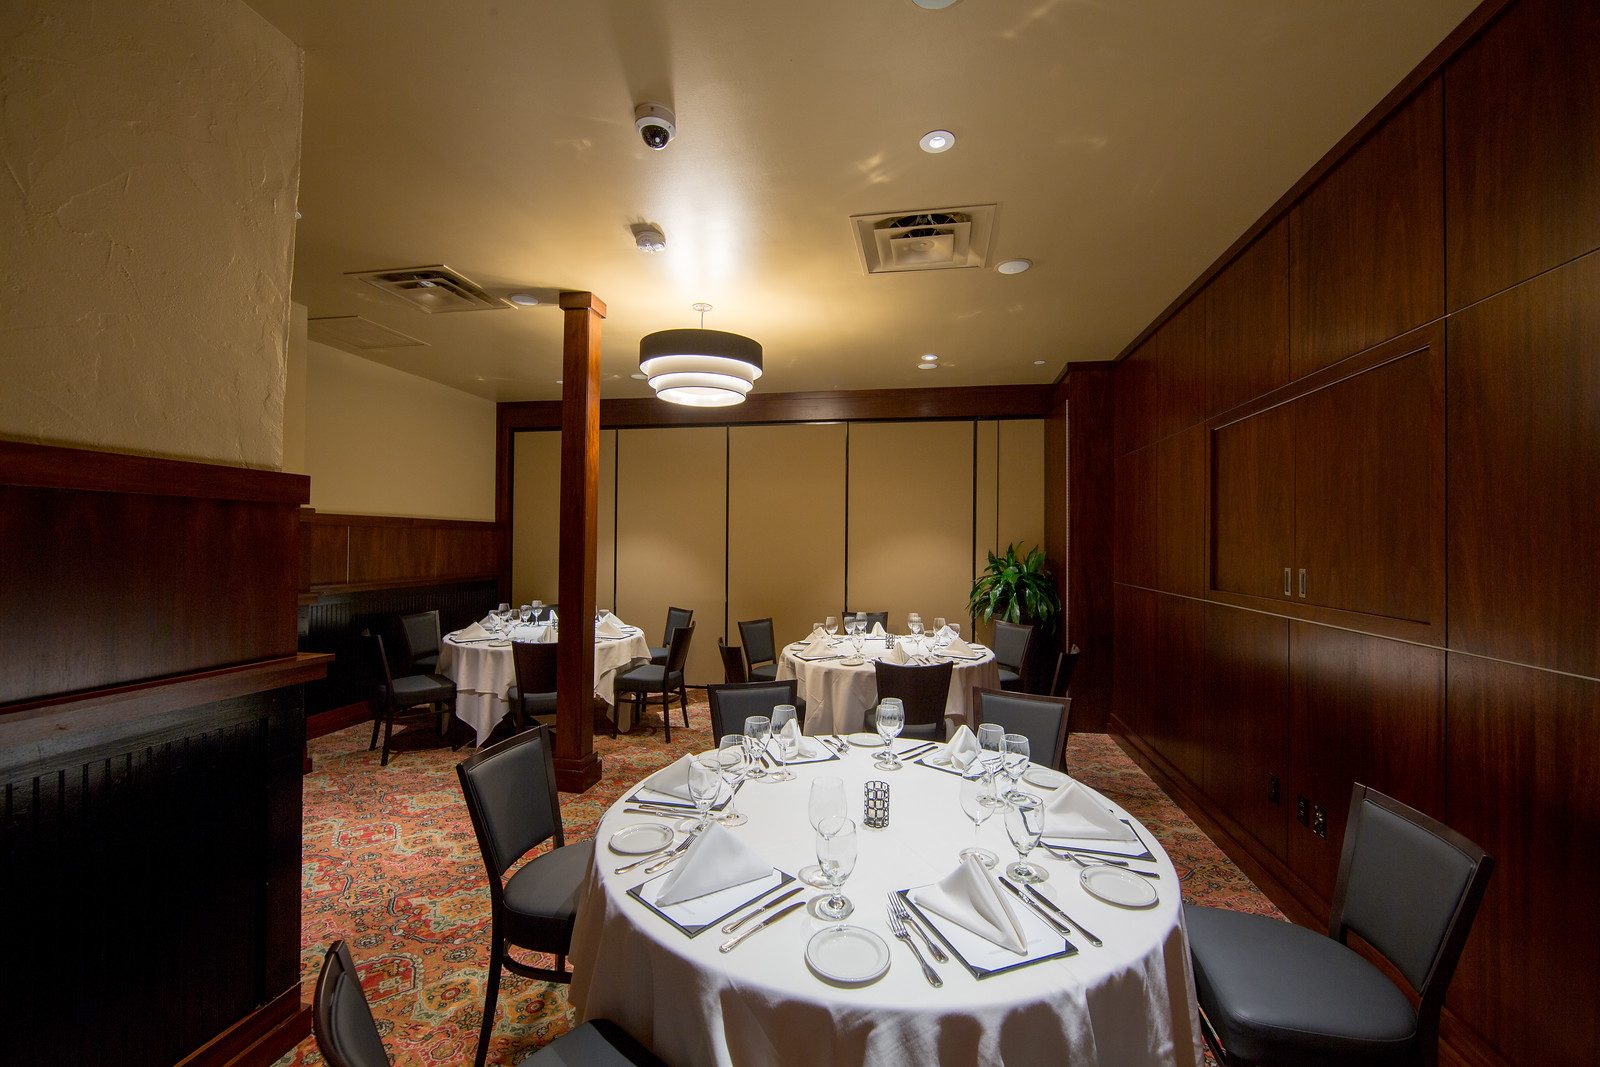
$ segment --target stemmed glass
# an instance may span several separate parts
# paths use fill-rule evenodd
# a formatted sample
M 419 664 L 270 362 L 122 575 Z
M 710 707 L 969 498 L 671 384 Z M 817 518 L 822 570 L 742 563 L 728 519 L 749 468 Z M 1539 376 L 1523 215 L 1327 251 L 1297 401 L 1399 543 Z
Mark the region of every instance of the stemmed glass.
M 923 623 L 920 614 L 911 612 L 908 616 L 907 627 L 910 634 L 914 637 L 920 637 L 923 631 Z
M 898 702 L 885 700 L 879 704 L 875 716 L 877 733 L 885 740 L 884 752 L 879 755 L 876 765 L 882 770 L 900 770 L 904 765 L 895 753 L 893 748 L 894 742 L 904 728 L 904 706 Z
M 826 617 L 823 626 L 825 630 L 831 637 L 837 636 L 839 629 L 839 624 L 838 619 L 831 615 Z
M 749 716 L 744 722 L 744 735 L 747 741 L 749 758 L 751 762 L 748 777 L 752 779 L 762 779 L 767 777 L 767 773 L 759 759 L 767 750 L 767 743 L 771 733 L 771 722 L 767 716 Z
M 773 710 L 770 720 L 770 733 L 769 738 L 772 743 L 766 746 L 766 750 L 777 764 L 777 769 L 767 777 L 769 781 L 784 782 L 793 780 L 795 776 L 787 767 L 787 762 L 791 755 L 790 743 L 782 733 L 789 722 L 796 720 L 796 708 L 791 705 L 777 705 Z
M 844 882 L 853 871 L 857 858 L 857 836 L 856 825 L 851 819 L 833 816 L 824 820 L 817 831 L 816 849 L 819 866 L 832 891 L 829 896 L 816 898 L 813 902 L 813 913 L 816 917 L 831 920 L 843 920 L 853 913 L 855 905 L 840 891 Z
M 1011 782 L 1011 790 L 1006 793 L 1005 799 L 1011 802 L 1016 796 L 1026 795 L 1018 791 L 1023 777 L 1029 766 L 1031 758 L 1031 749 L 1029 739 L 1024 735 L 1008 733 L 1003 736 L 1003 768 L 1005 775 Z
M 1028 793 L 1016 793 L 1009 802 L 1005 817 L 1007 833 L 1018 855 L 1018 861 L 1006 868 L 1006 874 L 1016 881 L 1026 883 L 1036 883 L 1048 880 L 1048 872 L 1037 866 L 1027 862 L 1027 856 L 1038 845 L 1042 831 L 1043 804 L 1041 798 Z
M 977 732 L 977 737 L 980 750 L 979 756 L 986 775 L 992 775 L 1003 766 L 1005 746 L 1004 740 L 1005 734 L 1004 728 L 998 724 L 986 723 L 980 725 Z
M 996 854 L 978 844 L 979 828 L 1003 803 L 994 794 L 993 778 L 981 773 L 969 773 L 963 776 L 960 789 L 960 802 L 964 813 L 974 822 L 974 845 L 960 852 L 960 860 L 975 859 L 986 868 L 992 868 L 999 862 Z
M 699 756 L 690 762 L 688 780 L 690 797 L 695 806 L 699 819 L 692 831 L 697 832 L 707 826 L 710 820 L 709 812 L 722 788 L 723 782 L 721 767 L 716 754 Z
M 847 818 L 847 805 L 842 778 L 824 775 L 812 779 L 808 804 L 808 816 L 814 831 L 820 832 L 824 823 L 830 819 L 839 820 Z M 826 887 L 828 882 L 820 865 L 808 865 L 800 870 L 798 876 L 801 881 L 818 888 Z
M 947 625 L 944 617 L 935 617 L 934 622 L 934 635 L 932 641 L 934 647 L 941 648 L 948 644 L 948 634 L 946 631 Z
M 718 748 L 717 757 L 721 774 L 730 791 L 729 800 L 723 812 L 717 817 L 717 821 L 728 827 L 742 826 L 747 822 L 747 817 L 736 810 L 736 794 L 749 772 L 751 766 L 746 737 L 736 734 L 723 735 Z

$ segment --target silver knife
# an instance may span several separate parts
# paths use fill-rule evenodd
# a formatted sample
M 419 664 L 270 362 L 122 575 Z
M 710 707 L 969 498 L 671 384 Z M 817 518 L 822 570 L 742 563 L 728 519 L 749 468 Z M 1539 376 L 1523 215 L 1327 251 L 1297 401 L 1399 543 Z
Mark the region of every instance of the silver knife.
M 738 934 L 719 946 L 719 952 L 727 953 L 753 934 L 781 920 L 794 911 L 805 906 L 804 902 L 798 901 L 786 906 L 761 922 Z
M 730 934 L 734 933 L 742 926 L 757 916 L 774 908 L 801 891 L 802 886 L 796 886 L 772 899 L 760 907 L 739 919 L 725 924 L 721 929 L 722 933 Z
M 1063 935 L 1070 935 L 1070 930 L 1063 922 L 1046 911 L 1022 892 L 1020 888 L 1002 876 L 998 881 L 1034 913 Z
M 1079 930 L 1094 947 L 1103 947 L 1103 942 L 1096 936 L 1071 917 L 1036 889 L 1030 886 L 1028 888 L 1033 897 L 1062 918 L 1066 922 L 1077 926 Z
M 673 856 L 687 847 L 689 839 L 682 843 L 655 851 L 636 860 L 615 868 L 613 873 L 618 875 L 626 873 L 644 864 L 659 860 L 668 856 Z

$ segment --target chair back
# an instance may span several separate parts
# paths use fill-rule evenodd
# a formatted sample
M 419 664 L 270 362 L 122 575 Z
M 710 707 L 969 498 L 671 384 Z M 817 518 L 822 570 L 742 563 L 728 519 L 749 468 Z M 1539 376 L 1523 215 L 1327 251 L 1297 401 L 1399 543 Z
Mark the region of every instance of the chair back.
M 319 1052 L 332 1067 L 388 1067 L 390 1062 L 360 982 L 356 968 L 343 940 L 336 940 L 329 946 L 315 989 L 313 1009 L 313 1031 Z
M 740 621 L 738 625 L 745 654 L 750 666 L 776 661 L 776 651 L 773 619 L 769 618 L 748 621 Z
M 684 671 L 686 661 L 695 627 L 691 622 L 670 631 L 667 662 L 664 677 Z
M 367 670 L 371 677 L 372 684 L 381 692 L 381 700 L 388 701 L 392 699 L 394 676 L 386 652 L 383 637 L 367 628 L 358 638 Z
M 1028 660 L 1034 627 L 1030 625 L 1012 623 L 996 620 L 994 624 L 994 652 L 997 663 L 1012 670 L 1025 677 L 1024 669 Z
M 948 701 L 953 665 L 950 661 L 930 666 L 894 664 L 876 660 L 875 665 L 878 701 L 888 697 L 898 697 L 904 705 L 906 727 L 934 725 L 942 726 Z
M 725 682 L 731 684 L 744 682 L 748 680 L 748 673 L 742 649 L 737 646 L 728 646 L 724 639 L 719 639 L 718 645 L 725 675 Z
M 874 624 L 882 625 L 887 632 L 888 628 L 888 612 L 854 612 L 846 611 L 846 615 L 854 614 L 867 620 L 865 626 L 866 630 L 870 632 Z
M 674 607 L 669 607 L 662 641 L 662 645 L 670 647 L 674 633 L 679 629 L 691 624 L 693 617 L 693 610 Z
M 523 696 L 557 692 L 557 642 L 513 641 L 512 646 L 514 672 L 519 693 Z
M 714 743 L 719 743 L 724 735 L 742 733 L 745 720 L 750 716 L 761 715 L 769 716 L 777 705 L 797 705 L 797 679 L 771 682 L 762 681 L 707 686 Z
M 558 847 L 565 844 L 556 788 L 550 739 L 545 726 L 536 724 L 530 729 L 483 749 L 457 766 L 458 777 L 489 877 L 493 900 L 498 908 L 502 893 L 501 876 L 528 851 L 553 837 Z
M 971 704 L 973 726 L 989 723 L 1000 725 L 1008 733 L 1019 734 L 1028 738 L 1032 760 L 1054 769 L 1062 768 L 1065 749 L 1069 734 L 1070 699 L 1026 694 L 973 687 Z
M 402 632 L 405 638 L 411 660 L 440 651 L 440 625 L 439 614 L 437 610 L 428 611 L 401 616 L 400 621 Z
M 1343 943 L 1352 931 L 1385 956 L 1419 995 L 1418 1024 L 1436 1034 L 1439 1011 L 1493 866 L 1493 859 L 1465 837 L 1419 811 L 1357 782 L 1354 786 L 1330 921 L 1330 936 Z
M 547 623 L 553 614 L 558 614 L 559 610 L 558 604 L 545 604 L 531 613 L 530 621 L 537 623 Z
M 1076 668 L 1080 652 L 1078 646 L 1072 645 L 1068 651 L 1058 654 L 1057 662 L 1050 691 L 1051 695 L 1059 698 L 1067 696 L 1071 680 Z

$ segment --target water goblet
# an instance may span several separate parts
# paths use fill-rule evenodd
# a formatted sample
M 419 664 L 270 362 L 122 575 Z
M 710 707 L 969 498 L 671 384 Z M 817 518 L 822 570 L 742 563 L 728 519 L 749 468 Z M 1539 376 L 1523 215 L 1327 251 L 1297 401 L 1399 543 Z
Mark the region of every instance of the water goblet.
M 796 752 L 798 745 L 785 736 L 783 732 L 788 723 L 796 721 L 797 711 L 793 705 L 776 705 L 769 720 L 770 742 L 765 748 L 777 765 L 777 770 L 768 776 L 768 781 L 783 782 L 794 780 L 795 776 L 787 767 L 787 762 Z
M 728 804 L 716 820 L 726 827 L 735 827 L 746 824 L 748 818 L 736 810 L 736 794 L 749 772 L 751 764 L 746 737 L 736 734 L 726 734 L 719 743 L 717 757 L 721 774 L 730 791 Z
M 1006 777 L 1010 780 L 1011 790 L 1006 793 L 1005 799 L 1010 802 L 1016 795 L 1023 795 L 1018 792 L 1023 777 L 1029 767 L 1031 759 L 1031 748 L 1029 740 L 1026 736 L 1007 732 L 1003 738 L 1003 769 Z
M 980 750 L 979 757 L 983 765 L 985 774 L 992 775 L 1003 766 L 1005 730 L 1000 724 L 986 723 L 980 725 L 977 732 L 977 737 Z
M 814 831 L 820 832 L 824 822 L 831 820 L 842 820 L 848 817 L 847 806 L 843 780 L 836 776 L 823 775 L 812 779 L 808 804 L 808 816 Z M 798 873 L 799 879 L 807 884 L 817 888 L 825 888 L 829 884 L 819 863 L 803 867 Z
M 748 777 L 752 779 L 763 779 L 768 776 L 761 759 L 766 754 L 767 744 L 771 731 L 771 722 L 768 716 L 750 716 L 745 720 L 744 729 L 751 766 Z
M 1007 867 L 1006 874 L 1015 881 L 1025 883 L 1036 883 L 1048 880 L 1048 871 L 1027 862 L 1027 856 L 1038 845 L 1042 831 L 1043 802 L 1038 796 L 1018 792 L 1008 803 L 1005 818 L 1007 833 L 1018 855 L 1018 861 Z
M 827 633 L 831 636 L 836 636 L 839 631 L 839 624 L 838 619 L 831 615 L 826 617 L 823 626 Z
M 815 898 L 812 903 L 812 914 L 819 918 L 836 921 L 845 919 L 853 913 L 854 905 L 841 891 L 842 886 L 853 870 L 857 859 L 857 825 L 850 819 L 833 816 L 824 820 L 816 835 L 816 851 L 818 863 L 831 890 L 828 896 Z
M 893 702 L 885 701 L 879 704 L 876 713 L 876 729 L 885 742 L 884 752 L 878 757 L 877 766 L 884 770 L 900 770 L 904 765 L 895 753 L 892 745 L 904 727 L 904 708 L 898 701 Z
M 975 859 L 986 868 L 993 868 L 998 862 L 997 854 L 978 845 L 980 827 L 1003 803 L 995 795 L 992 778 L 976 771 L 963 775 L 960 791 L 960 802 L 963 811 L 974 823 L 974 844 L 959 853 L 960 860 Z
M 908 618 L 907 627 L 910 634 L 915 637 L 920 636 L 923 631 L 923 623 L 919 613 L 909 613 Z
M 710 823 L 710 810 L 722 788 L 723 781 L 720 763 L 714 753 L 695 758 L 689 765 L 688 782 L 690 797 L 700 818 L 691 832 L 698 832 Z

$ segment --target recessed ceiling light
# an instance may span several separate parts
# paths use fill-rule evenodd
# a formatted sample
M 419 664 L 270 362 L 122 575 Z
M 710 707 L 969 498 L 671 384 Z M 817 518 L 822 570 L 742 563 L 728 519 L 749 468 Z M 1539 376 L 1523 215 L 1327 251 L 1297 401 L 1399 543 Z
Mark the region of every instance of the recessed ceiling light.
M 1041 359 L 1033 361 L 1034 366 L 1042 366 L 1046 365 L 1046 361 Z
M 927 133 L 920 139 L 919 144 L 923 151 L 933 154 L 945 152 L 955 144 L 956 139 L 954 134 L 947 130 L 934 130 Z
M 1001 261 L 996 268 L 999 273 L 1007 275 L 1013 275 L 1023 273 L 1030 269 L 1033 264 L 1031 260 L 1022 258 Z
M 929 10 L 941 10 L 955 5 L 960 0 L 911 0 L 917 6 Z
M 925 361 L 917 364 L 917 369 L 922 370 L 938 370 L 939 364 L 935 362 L 929 362 Z
M 923 355 L 922 360 L 928 362 L 936 362 L 939 358 L 937 354 L 929 353 Z
M 508 298 L 511 302 L 520 306 L 529 307 L 537 306 L 541 303 L 538 296 L 531 293 L 521 292 L 510 294 Z
M 554 384 L 560 385 L 564 384 L 563 383 L 563 379 L 556 379 Z

